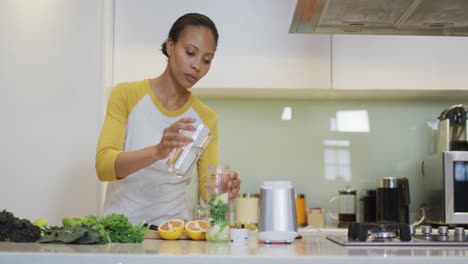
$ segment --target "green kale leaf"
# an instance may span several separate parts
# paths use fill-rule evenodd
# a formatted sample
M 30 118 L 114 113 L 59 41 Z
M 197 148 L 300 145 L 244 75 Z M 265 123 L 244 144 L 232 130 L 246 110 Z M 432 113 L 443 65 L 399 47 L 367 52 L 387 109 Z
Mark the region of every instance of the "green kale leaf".
M 23 242 L 36 242 L 41 236 L 41 229 L 38 227 L 33 225 L 30 220 L 26 219 L 20 219 L 14 216 L 13 213 L 3 210 L 0 214 L 0 241 Z

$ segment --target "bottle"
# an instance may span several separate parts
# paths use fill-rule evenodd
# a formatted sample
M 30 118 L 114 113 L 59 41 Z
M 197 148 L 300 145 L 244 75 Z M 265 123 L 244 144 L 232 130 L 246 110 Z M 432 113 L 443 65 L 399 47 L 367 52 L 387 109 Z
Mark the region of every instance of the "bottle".
M 303 227 L 306 225 L 306 205 L 305 194 L 295 194 L 295 198 L 296 214 L 297 222 L 298 226 Z

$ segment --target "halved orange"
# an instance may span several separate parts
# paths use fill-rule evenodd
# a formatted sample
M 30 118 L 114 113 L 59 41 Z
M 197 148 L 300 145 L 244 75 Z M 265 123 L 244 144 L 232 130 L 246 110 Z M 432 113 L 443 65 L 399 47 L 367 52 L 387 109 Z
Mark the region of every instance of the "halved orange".
M 206 231 L 208 230 L 209 226 L 208 222 L 203 220 L 196 220 L 192 221 L 186 222 L 185 229 L 187 236 L 194 240 L 205 240 L 206 238 Z
M 176 220 L 171 220 L 161 224 L 158 226 L 158 230 L 161 237 L 168 240 L 175 240 L 179 238 L 182 234 L 184 230 L 184 226 L 185 222 L 183 220 L 175 219 Z

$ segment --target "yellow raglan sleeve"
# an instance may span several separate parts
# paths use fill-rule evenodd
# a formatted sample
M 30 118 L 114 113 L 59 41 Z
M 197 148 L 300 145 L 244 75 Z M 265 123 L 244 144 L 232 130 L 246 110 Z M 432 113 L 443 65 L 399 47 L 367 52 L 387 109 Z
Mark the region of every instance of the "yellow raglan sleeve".
M 207 109 L 199 111 L 201 117 L 204 124 L 209 127 L 213 134 L 213 138 L 201 156 L 197 163 L 198 187 L 199 193 L 202 199 L 206 202 L 206 178 L 208 170 L 209 165 L 219 165 L 218 134 L 218 121 L 217 116 L 215 112 L 208 108 Z
M 118 84 L 113 89 L 109 99 L 105 118 L 99 139 L 96 154 L 96 163 L 95 165 L 98 178 L 102 181 L 112 181 L 117 179 L 115 173 L 115 162 L 117 157 L 122 151 L 125 138 L 125 133 L 128 115 L 128 103 L 124 91 L 124 84 Z

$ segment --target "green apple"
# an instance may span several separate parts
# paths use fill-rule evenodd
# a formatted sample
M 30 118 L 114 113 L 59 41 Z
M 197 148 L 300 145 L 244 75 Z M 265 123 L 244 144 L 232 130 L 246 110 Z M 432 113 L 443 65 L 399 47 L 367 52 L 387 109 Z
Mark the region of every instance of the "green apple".
M 41 218 L 36 219 L 34 222 L 31 223 L 34 225 L 41 228 L 41 229 L 48 226 L 48 220 L 49 219 L 41 217 L 43 218 Z
M 62 221 L 63 226 L 68 227 L 72 227 L 78 225 L 82 223 L 82 219 L 77 217 L 64 217 L 63 216 Z

